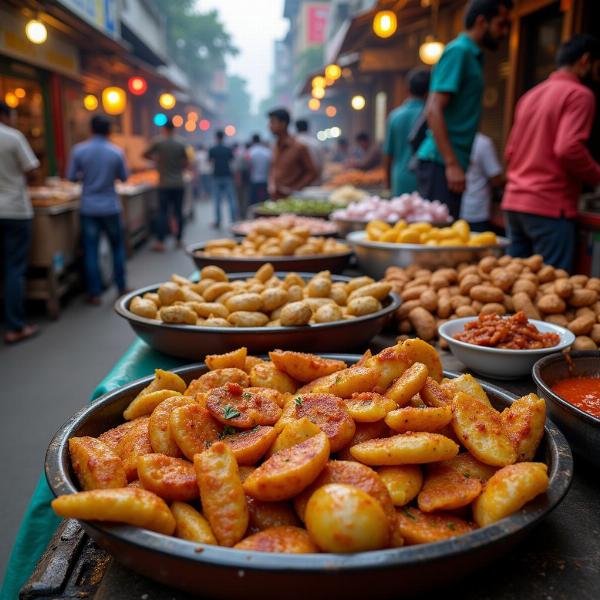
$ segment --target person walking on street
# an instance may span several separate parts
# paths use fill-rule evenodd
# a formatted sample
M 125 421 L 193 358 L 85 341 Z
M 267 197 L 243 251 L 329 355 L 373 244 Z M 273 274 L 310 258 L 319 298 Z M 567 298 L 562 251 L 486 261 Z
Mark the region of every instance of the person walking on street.
M 422 114 L 429 86 L 429 71 L 422 69 L 413 69 L 407 76 L 409 95 L 403 103 L 391 112 L 388 118 L 384 148 L 384 164 L 387 180 L 387 186 L 391 191 L 393 198 L 405 193 L 413 193 L 417 187 L 416 174 L 409 168 L 414 151 L 409 138 L 417 121 Z
M 201 199 L 206 199 L 210 197 L 211 189 L 211 174 L 212 170 L 208 155 L 208 151 L 201 143 L 197 147 L 195 155 L 195 167 L 197 175 L 197 184 L 198 192 L 197 196 Z
M 271 149 L 264 144 L 258 134 L 252 135 L 252 145 L 249 151 L 250 173 L 250 206 L 263 202 L 268 198 L 268 179 L 272 158 L 272 154 Z
M 595 110 L 595 95 L 584 83 L 589 80 L 598 79 L 600 72 L 600 40 L 589 35 L 578 35 L 561 45 L 557 55 L 557 70 L 544 81 L 527 92 L 517 103 L 514 122 L 505 151 L 507 165 L 507 184 L 502 205 L 506 215 L 508 232 L 511 243 L 509 252 L 512 256 L 523 257 L 536 253 L 542 254 L 546 263 L 568 271 L 572 269 L 575 245 L 577 205 L 583 183 L 593 186 L 600 185 L 600 164 L 593 159 L 586 145 L 591 133 Z
M 269 180 L 269 194 L 272 199 L 278 199 L 286 197 L 296 191 L 300 190 L 314 182 L 318 176 L 318 170 L 311 157 L 308 149 L 288 133 L 288 129 L 290 121 L 290 114 L 285 108 L 273 109 L 268 113 L 270 130 L 276 138 Z
M 504 179 L 502 174 L 503 170 L 496 153 L 492 139 L 478 131 L 473 144 L 470 162 L 466 175 L 466 188 L 462 198 L 460 217 L 468 222 L 472 231 L 481 232 L 491 230 L 491 220 L 492 188 L 499 188 L 503 183 Z
M 484 87 L 483 72 L 483 49 L 496 50 L 501 42 L 508 34 L 510 25 L 509 12 L 512 7 L 512 0 L 470 0 L 465 13 L 465 31 L 447 45 L 439 61 L 433 69 L 428 99 L 425 108 L 429 129 L 417 152 L 417 189 L 422 197 L 432 200 L 436 199 L 446 204 L 452 217 L 459 219 L 461 198 L 467 181 L 465 174 L 468 167 L 474 138 L 478 130 L 482 106 L 482 96 Z
M 169 230 L 169 222 L 171 210 L 174 214 L 177 226 L 177 247 L 181 247 L 184 227 L 183 204 L 185 184 L 184 179 L 184 171 L 190 164 L 188 148 L 184 140 L 174 133 L 174 126 L 170 118 L 162 129 L 162 136 L 156 138 L 143 154 L 145 158 L 156 161 L 159 174 L 159 212 L 157 240 L 152 249 L 161 252 L 165 250 L 164 241 Z
M 11 109 L 4 103 L 0 101 L 0 234 L 3 240 L 4 270 L 4 312 L 5 326 L 4 341 L 8 344 L 20 342 L 35 335 L 39 330 L 37 326 L 26 324 L 24 310 L 25 280 L 31 241 L 33 210 L 27 191 L 25 174 L 39 167 L 39 162 L 23 134 L 16 129 L 10 126 Z
M 296 139 L 307 147 L 314 163 L 318 171 L 318 177 L 313 183 L 317 184 L 321 181 L 325 160 L 323 147 L 319 141 L 309 133 L 309 123 L 306 119 L 301 119 L 296 121 L 295 125 L 297 134 L 296 135 Z
M 232 163 L 234 156 L 232 149 L 224 144 L 224 131 L 218 130 L 215 136 L 216 144 L 209 151 L 209 159 L 212 164 L 213 172 L 212 178 L 214 214 L 215 214 L 215 220 L 212 224 L 213 228 L 221 228 L 221 199 L 224 196 L 229 206 L 230 219 L 233 223 L 237 218 L 237 203 L 232 168 Z
M 88 304 L 99 305 L 102 291 L 102 281 L 98 257 L 98 249 L 101 233 L 105 233 L 110 243 L 113 262 L 113 276 L 120 295 L 127 291 L 125 268 L 125 246 L 120 201 L 115 188 L 115 180 L 126 181 L 128 174 L 122 150 L 108 141 L 111 123 L 105 116 L 96 116 L 91 119 L 91 138 L 74 146 L 69 161 L 67 176 L 70 181 L 81 181 L 83 185 L 82 189 L 80 211 L 81 231 L 84 254 L 85 274 Z
M 371 141 L 371 136 L 366 132 L 361 132 L 356 135 L 355 140 L 357 148 L 357 158 L 350 159 L 349 165 L 354 168 L 366 171 L 379 167 L 382 161 L 382 153 L 379 143 Z

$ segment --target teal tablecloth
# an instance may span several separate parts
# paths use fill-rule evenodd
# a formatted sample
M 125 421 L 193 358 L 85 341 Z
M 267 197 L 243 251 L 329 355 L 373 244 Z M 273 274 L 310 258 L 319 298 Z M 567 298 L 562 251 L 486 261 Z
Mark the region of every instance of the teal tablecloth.
M 50 508 L 50 502 L 54 497 L 48 486 L 44 475 L 42 474 L 19 529 L 8 563 L 0 595 L 0 600 L 17 600 L 19 591 L 30 576 L 53 535 L 61 520 Z M 95 390 L 91 398 L 91 402 L 104 394 L 133 380 L 152 374 L 155 368 L 171 369 L 190 361 L 178 360 L 155 351 L 138 339 L 125 353 Z

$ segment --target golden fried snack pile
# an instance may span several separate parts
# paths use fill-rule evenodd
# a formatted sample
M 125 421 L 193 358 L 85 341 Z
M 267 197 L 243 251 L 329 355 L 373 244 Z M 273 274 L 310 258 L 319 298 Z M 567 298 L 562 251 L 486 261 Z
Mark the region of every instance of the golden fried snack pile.
M 283 280 L 276 277 L 272 264 L 266 263 L 250 279 L 229 281 L 228 276 L 221 268 L 212 265 L 203 268 L 199 282 L 193 282 L 178 275 L 173 275 L 170 282 L 162 284 L 156 292 L 134 297 L 130 303 L 129 310 L 136 315 L 170 324 L 197 325 L 203 327 L 256 327 L 303 326 L 351 319 L 380 311 L 392 287 L 390 283 L 376 282 L 368 277 L 357 277 L 347 282 L 334 282 L 329 271 L 319 272 L 307 282 L 295 273 L 288 273 Z
M 172 372 L 157 370 L 153 381 L 133 399 L 123 414 L 126 422 L 96 437 L 76 437 L 69 440 L 72 465 L 83 491 L 55 499 L 51 504 L 58 515 L 70 518 L 125 523 L 203 544 L 215 544 L 245 550 L 291 553 L 366 551 L 439 541 L 473 531 L 512 514 L 548 488 L 547 465 L 533 461 L 544 431 L 545 403 L 533 393 L 519 399 L 501 413 L 494 409 L 481 386 L 468 374 L 452 380 L 442 379 L 441 363 L 435 349 L 417 338 L 391 347 L 374 356 L 367 352 L 355 366 L 309 354 L 275 350 L 268 361 L 247 355 L 246 348 L 207 357 L 208 372 L 188 383 Z
M 570 276 L 566 271 L 544 264 L 540 254 L 524 259 L 505 256 L 500 258 L 484 257 L 475 265 L 463 263 L 456 268 L 444 268 L 433 271 L 413 266 L 407 268 L 389 267 L 384 280 L 391 283 L 403 302 L 397 313 L 400 334 L 414 333 L 427 342 L 436 338 L 438 327 L 449 319 L 459 317 L 473 317 L 483 314 L 510 314 L 522 311 L 528 319 L 542 320 L 570 329 L 576 336 L 573 350 L 594 350 L 600 347 L 600 279 L 583 275 Z

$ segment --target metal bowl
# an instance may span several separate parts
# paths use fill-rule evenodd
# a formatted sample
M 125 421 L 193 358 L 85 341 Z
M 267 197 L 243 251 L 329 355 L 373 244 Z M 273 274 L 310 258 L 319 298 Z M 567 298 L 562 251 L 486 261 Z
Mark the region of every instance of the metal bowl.
M 251 219 L 247 221 L 237 221 L 232 223 L 230 227 L 230 231 L 234 236 L 239 237 L 244 237 L 249 234 L 244 231 L 243 226 L 248 222 L 253 220 Z M 311 232 L 310 235 L 313 237 L 334 237 L 339 235 L 338 230 L 335 224 L 331 223 L 331 230 L 327 232 L 315 233 Z M 323 219 L 320 219 L 320 222 L 323 222 Z M 262 217 L 267 219 L 270 217 Z
M 514 547 L 530 530 L 559 504 L 568 490 L 573 474 L 572 456 L 566 439 L 551 422 L 546 421 L 544 437 L 537 456 L 547 464 L 550 483 L 548 491 L 516 513 L 492 525 L 453 539 L 431 544 L 352 554 L 312 554 L 300 555 L 251 552 L 194 543 L 129 526 L 86 521 L 81 523 L 90 536 L 125 566 L 152 579 L 203 598 L 263 600 L 305 600 L 308 592 L 315 598 L 341 597 L 347 600 L 370 600 L 406 598 L 459 579 L 491 562 Z M 68 420 L 54 436 L 46 454 L 45 471 L 48 484 L 55 495 L 68 494 L 78 491 L 69 460 L 68 439 L 74 436 L 94 436 L 122 422 L 122 412 L 132 399 L 153 377 L 147 377 L 106 394 Z M 494 405 L 500 409 L 509 406 L 515 396 L 497 387 L 482 383 Z M 206 371 L 205 365 L 193 365 L 174 370 L 188 382 Z M 325 355 L 352 362 L 359 358 L 355 355 Z M 456 377 L 456 373 L 444 373 L 449 377 Z
M 555 421 L 566 436 L 576 453 L 596 466 L 600 468 L 600 419 L 574 406 L 552 391 L 551 387 L 562 379 L 577 376 L 592 377 L 600 377 L 600 351 L 573 351 L 566 355 L 562 353 L 556 353 L 541 359 L 533 366 L 533 378 L 537 386 L 539 395 L 545 398 L 551 418 Z
M 363 231 L 371 220 L 363 220 L 349 219 L 338 217 L 331 215 L 329 219 L 336 224 L 339 232 L 339 236 L 343 238 L 347 237 L 351 233 L 357 231 Z M 432 222 L 431 225 L 435 227 L 446 227 L 452 224 L 452 220 L 449 216 L 449 220 L 445 222 Z M 395 223 L 391 222 L 388 224 L 392 225 Z
M 351 249 L 341 253 L 310 256 L 298 256 L 250 257 L 246 258 L 238 257 L 218 257 L 199 254 L 205 247 L 205 243 L 198 243 L 187 246 L 186 251 L 199 270 L 210 265 L 216 265 L 228 273 L 255 271 L 268 261 L 279 271 L 287 271 L 318 272 L 327 269 L 333 273 L 341 273 L 347 265 L 353 253 Z
M 574 334 L 567 329 L 547 322 L 536 320 L 528 320 L 542 333 L 556 333 L 559 337 L 559 343 L 554 347 L 535 349 L 507 349 L 482 346 L 455 339 L 454 335 L 463 332 L 466 323 L 477 321 L 477 317 L 465 317 L 448 321 L 439 327 L 439 336 L 447 342 L 453 354 L 468 368 L 481 375 L 497 379 L 508 380 L 516 379 L 529 375 L 536 361 L 545 356 L 565 349 L 571 346 L 575 340 Z
M 138 316 L 127 310 L 133 297 L 157 290 L 160 284 L 154 284 L 134 291 L 118 299 L 115 303 L 115 310 L 118 315 L 126 319 L 137 335 L 152 347 L 166 354 L 195 361 L 208 354 L 228 352 L 244 345 L 252 353 L 263 353 L 276 348 L 315 352 L 350 350 L 363 347 L 382 330 L 391 315 L 400 305 L 399 297 L 392 292 L 384 302 L 382 310 L 349 320 L 296 327 L 204 327 L 192 325 L 174 325 Z M 244 279 L 255 275 L 251 272 L 230 275 L 229 280 Z M 332 280 L 347 282 L 350 278 L 342 276 L 332 276 Z M 314 275 L 310 273 L 298 273 L 305 279 L 309 279 Z M 287 273 L 277 272 L 277 276 L 284 277 Z
M 463 262 L 476 262 L 486 256 L 501 256 L 510 242 L 507 238 L 499 237 L 497 244 L 485 246 L 430 246 L 418 244 L 404 244 L 375 242 L 367 240 L 365 231 L 356 231 L 348 235 L 346 239 L 354 249 L 360 270 L 371 277 L 379 279 L 384 276 L 386 269 L 390 266 L 407 267 L 414 264 L 422 268 L 433 269 L 444 267 L 454 267 Z

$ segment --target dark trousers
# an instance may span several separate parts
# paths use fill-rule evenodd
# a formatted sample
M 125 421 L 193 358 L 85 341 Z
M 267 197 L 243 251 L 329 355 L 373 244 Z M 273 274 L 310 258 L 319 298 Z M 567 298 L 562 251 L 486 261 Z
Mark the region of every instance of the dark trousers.
M 250 185 L 250 205 L 258 204 L 265 201 L 268 197 L 267 182 L 252 182 Z
M 99 296 L 102 291 L 102 281 L 98 257 L 99 240 L 103 231 L 106 235 L 110 244 L 113 262 L 113 278 L 120 293 L 126 289 L 125 274 L 125 251 L 123 227 L 120 214 L 97 216 L 81 215 L 81 228 L 83 243 L 87 293 L 91 296 Z
M 545 263 L 571 272 L 573 265 L 576 235 L 575 220 L 562 217 L 558 218 L 547 217 L 526 213 L 511 211 L 506 211 L 507 232 L 510 239 L 509 255 L 516 257 L 526 257 L 536 254 L 543 255 Z
M 31 241 L 31 219 L 0 219 L 0 237 L 3 243 L 4 267 L 4 311 L 6 330 L 11 331 L 20 331 L 24 326 L 24 306 L 25 278 Z
M 215 218 L 215 224 L 220 227 L 221 221 L 221 200 L 224 196 L 228 204 L 231 222 L 234 222 L 238 217 L 237 199 L 233 176 L 213 176 L 213 202 Z
M 169 230 L 169 218 L 172 210 L 177 224 L 177 240 L 181 241 L 183 233 L 183 206 L 184 188 L 161 188 L 159 191 L 159 209 L 158 232 L 158 240 L 163 242 L 167 235 Z
M 484 220 L 486 221 L 469 222 L 470 229 L 474 232 L 483 232 L 492 230 L 492 223 L 488 220 Z
M 448 189 L 444 165 L 433 161 L 427 161 L 419 160 L 417 164 L 416 176 L 417 178 L 417 190 L 422 197 L 428 200 L 438 200 L 447 205 L 451 216 L 455 219 L 459 219 L 462 194 L 453 192 Z

